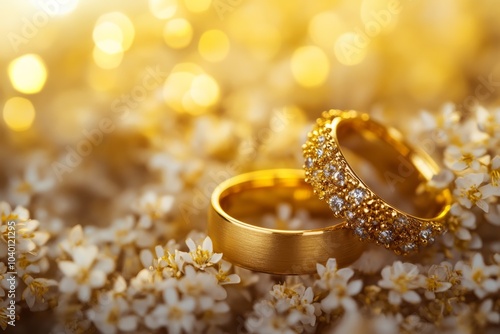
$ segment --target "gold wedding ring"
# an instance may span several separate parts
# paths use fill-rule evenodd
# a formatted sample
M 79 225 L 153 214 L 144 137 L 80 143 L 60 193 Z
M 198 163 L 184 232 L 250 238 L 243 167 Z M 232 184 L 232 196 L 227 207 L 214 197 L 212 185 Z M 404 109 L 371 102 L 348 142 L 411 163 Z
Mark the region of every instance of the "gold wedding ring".
M 215 251 L 223 253 L 225 259 L 238 266 L 257 271 L 275 274 L 308 274 L 316 272 L 316 263 L 324 263 L 330 258 L 336 258 L 338 266 L 347 266 L 356 260 L 364 250 L 365 244 L 357 239 L 344 221 L 333 226 L 334 219 L 328 207 L 314 195 L 312 187 L 304 181 L 304 170 L 278 169 L 246 173 L 229 179 L 223 182 L 214 190 L 211 200 L 212 206 L 209 213 L 208 234 L 212 239 Z M 330 220 L 329 226 L 322 228 L 303 230 L 272 229 L 259 226 L 258 218 L 268 213 L 274 212 L 276 205 L 283 202 L 290 202 L 293 208 L 302 207 L 312 214 L 321 215 Z
M 303 147 L 305 161 L 306 181 L 311 184 L 319 198 L 327 202 L 336 217 L 347 219 L 347 224 L 360 239 L 373 241 L 400 254 L 406 254 L 416 251 L 420 247 L 432 242 L 436 236 L 445 230 L 445 219 L 451 206 L 451 195 L 449 189 L 433 191 L 424 185 L 439 171 L 434 161 L 424 152 L 412 147 L 403 140 L 400 133 L 373 120 L 366 114 L 350 111 L 331 110 L 323 113 Z M 361 179 L 348 162 L 345 155 L 349 152 L 356 152 L 375 167 L 379 178 L 386 183 L 378 190 L 394 197 L 405 195 L 416 205 L 415 212 L 409 213 L 400 209 L 375 193 L 373 187 L 369 187 L 372 176 Z

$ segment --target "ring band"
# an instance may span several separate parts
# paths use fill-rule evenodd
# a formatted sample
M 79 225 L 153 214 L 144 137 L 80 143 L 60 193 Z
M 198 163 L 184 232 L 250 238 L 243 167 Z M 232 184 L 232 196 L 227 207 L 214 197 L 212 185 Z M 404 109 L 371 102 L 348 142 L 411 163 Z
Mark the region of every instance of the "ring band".
M 234 264 L 251 270 L 275 274 L 308 274 L 316 272 L 316 263 L 324 263 L 330 258 L 336 258 L 339 266 L 347 266 L 356 260 L 362 253 L 366 245 L 358 240 L 344 222 L 321 229 L 301 230 L 282 230 L 265 228 L 240 221 L 239 218 L 251 213 L 261 215 L 264 210 L 276 207 L 270 202 L 283 200 L 284 196 L 292 200 L 294 207 L 305 205 L 311 213 L 324 211 L 325 216 L 331 218 L 329 207 L 316 198 L 310 185 L 305 182 L 303 170 L 285 169 L 278 169 L 246 173 L 229 179 L 221 183 L 212 194 L 208 225 L 208 235 L 212 238 L 214 251 L 223 253 L 224 257 Z
M 401 134 L 392 128 L 388 128 L 370 119 L 369 115 L 351 111 L 330 110 L 322 114 L 303 147 L 305 161 L 306 181 L 312 185 L 316 194 L 328 203 L 335 216 L 345 218 L 348 225 L 360 239 L 373 241 L 393 250 L 397 254 L 406 254 L 416 251 L 419 247 L 434 241 L 434 237 L 445 230 L 445 219 L 451 204 L 451 194 L 448 189 L 437 191 L 426 197 L 432 204 L 426 206 L 428 212 L 422 215 L 429 218 L 419 217 L 405 212 L 393 206 L 376 194 L 367 185 L 353 170 L 345 158 L 345 152 L 338 141 L 354 138 L 352 146 L 363 154 L 367 159 L 377 165 L 377 171 L 385 177 L 387 189 L 408 180 L 410 186 L 405 190 L 416 197 L 418 188 L 423 185 L 438 172 L 438 167 L 427 154 L 412 147 L 403 141 Z M 384 155 L 378 148 L 360 150 L 360 138 L 364 143 L 388 147 L 392 153 Z

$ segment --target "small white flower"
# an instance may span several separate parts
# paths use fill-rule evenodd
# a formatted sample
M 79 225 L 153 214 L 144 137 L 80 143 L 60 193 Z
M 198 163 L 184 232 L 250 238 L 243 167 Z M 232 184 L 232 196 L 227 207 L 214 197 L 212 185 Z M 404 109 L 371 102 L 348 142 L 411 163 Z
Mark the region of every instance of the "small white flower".
M 474 205 L 476 205 L 487 213 L 489 209 L 489 205 L 487 199 L 492 196 L 500 196 L 500 188 L 496 188 L 489 184 L 481 186 L 485 178 L 485 174 L 481 173 L 472 173 L 456 179 L 455 183 L 456 187 L 454 194 L 461 205 L 469 209 Z
M 486 220 L 493 225 L 498 226 L 500 226 L 500 204 L 495 204 L 497 205 L 491 205 L 490 208 L 489 212 L 486 214 L 485 215 Z
M 451 170 L 447 169 L 442 169 L 438 174 L 434 175 L 428 183 L 428 186 L 434 189 L 444 189 L 449 187 L 449 186 L 455 178 L 455 176 Z
M 428 271 L 427 276 L 423 275 L 419 275 L 419 285 L 426 290 L 425 293 L 425 297 L 428 299 L 435 299 L 435 293 L 443 292 L 446 291 L 452 287 L 452 283 L 448 282 L 449 272 L 449 267 L 444 265 L 432 265 Z
M 421 299 L 418 293 L 413 290 L 419 287 L 418 281 L 419 271 L 416 265 L 409 263 L 403 263 L 400 261 L 395 261 L 392 266 L 387 266 L 381 271 L 382 280 L 379 280 L 378 285 L 383 288 L 389 290 L 389 303 L 396 305 L 401 304 L 402 300 L 414 304 L 419 303 Z
M 31 311 L 41 311 L 46 310 L 49 306 L 48 304 L 49 298 L 48 294 L 51 287 L 54 287 L 58 285 L 57 281 L 51 279 L 39 278 L 34 278 L 31 276 L 27 275 L 22 279 L 26 285 L 26 287 L 22 294 L 22 297 L 26 302 Z
M 457 265 L 458 269 L 462 271 L 462 284 L 466 289 L 474 291 L 477 297 L 482 299 L 488 294 L 496 292 L 498 289 L 497 282 L 490 276 L 496 274 L 495 266 L 489 266 L 485 265 L 482 255 L 480 253 L 476 253 L 472 259 L 471 265 L 460 262 Z
M 500 155 L 497 155 L 492 159 L 489 170 L 490 182 L 494 187 L 500 187 Z
M 444 155 L 444 161 L 447 167 L 454 171 L 462 171 L 470 167 L 473 171 L 480 171 L 481 166 L 489 163 L 489 157 L 486 153 L 486 148 L 484 147 L 463 146 L 461 147 L 451 145 L 446 148 Z
M 186 239 L 186 243 L 189 248 L 189 254 L 182 254 L 185 261 L 191 264 L 197 268 L 203 270 L 207 267 L 212 266 L 217 263 L 222 259 L 222 253 L 213 253 L 213 247 L 212 240 L 207 236 L 204 240 L 202 245 L 198 245 L 190 238 Z
M 118 331 L 127 332 L 135 332 L 140 322 L 139 316 L 134 313 L 126 294 L 127 284 L 123 277 L 118 276 L 114 282 L 112 290 L 100 293 L 98 297 L 98 303 L 94 305 L 91 309 L 86 312 L 87 317 L 93 322 L 100 332 L 108 334 L 108 333 L 112 334 Z
M 240 283 L 241 279 L 238 275 L 234 273 L 230 273 L 232 265 L 232 264 L 224 260 L 219 261 L 219 266 L 218 270 L 212 267 L 206 269 L 207 272 L 215 276 L 217 279 L 220 285 L 232 284 L 236 284 Z
M 444 238 L 447 239 L 453 237 L 466 241 L 471 240 L 471 230 L 475 230 L 476 226 L 476 216 L 469 210 L 464 210 L 458 203 L 454 203 L 451 207 L 450 212 L 447 223 L 448 230 Z
M 474 315 L 475 320 L 480 326 L 485 327 L 489 324 L 500 324 L 500 314 L 493 309 L 494 304 L 492 299 L 488 299 L 483 301 Z
M 158 219 L 162 218 L 172 210 L 174 202 L 174 197 L 170 195 L 166 195 L 160 196 L 154 192 L 148 191 L 142 195 L 138 202 L 134 207 L 135 211 L 140 215 L 139 221 L 139 225 L 145 228 L 149 228 L 152 222 Z
M 185 275 L 178 280 L 178 287 L 180 292 L 187 296 L 194 297 L 196 300 L 198 309 L 206 310 L 212 307 L 216 301 L 224 300 L 227 296 L 226 290 L 220 285 L 215 277 L 209 273 L 196 271 L 194 267 L 190 266 L 185 266 Z
M 354 274 L 354 271 L 350 268 L 337 269 L 336 259 L 328 259 L 326 266 L 317 263 L 317 271 L 320 279 L 316 281 L 316 285 L 322 289 L 328 291 L 328 295 L 321 301 L 321 308 L 326 312 L 330 312 L 340 307 L 341 307 L 347 311 L 352 311 L 358 308 L 357 307 L 356 303 L 352 297 L 358 294 L 361 290 L 363 285 L 361 280 L 349 281 Z
M 157 306 L 145 317 L 145 323 L 148 328 L 153 329 L 164 327 L 168 329 L 168 333 L 174 334 L 178 334 L 184 331 L 188 333 L 192 331 L 194 325 L 196 320 L 194 315 L 195 301 L 192 297 L 185 297 L 181 299 L 178 292 L 175 288 L 166 288 L 163 293 L 163 299 L 165 303 Z
M 93 244 L 88 246 L 78 246 L 73 249 L 72 257 L 73 261 L 59 261 L 59 269 L 63 272 L 64 276 L 60 283 L 60 290 L 64 293 L 77 293 L 79 301 L 86 302 L 90 301 L 92 290 L 103 287 L 107 279 L 107 275 L 114 270 L 114 260 L 104 257 L 97 260 L 98 252 L 98 248 Z
M 296 313 L 280 313 L 274 305 L 270 301 L 264 300 L 260 301 L 253 305 L 254 312 L 245 320 L 245 329 L 250 333 L 289 334 L 294 334 L 301 331 L 296 330 L 299 322 L 299 318 Z

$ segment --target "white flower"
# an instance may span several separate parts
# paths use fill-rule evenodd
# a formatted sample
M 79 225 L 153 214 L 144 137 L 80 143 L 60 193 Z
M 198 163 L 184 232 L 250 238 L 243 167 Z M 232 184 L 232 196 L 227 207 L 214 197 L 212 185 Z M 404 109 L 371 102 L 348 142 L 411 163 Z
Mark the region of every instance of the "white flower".
M 236 284 L 240 283 L 241 279 L 238 275 L 234 273 L 230 274 L 230 269 L 231 271 L 232 264 L 224 260 L 219 261 L 219 266 L 218 270 L 212 267 L 206 269 L 207 272 L 215 276 L 217 279 L 220 285 L 232 284 Z
M 185 252 L 181 252 L 177 250 L 173 250 L 173 255 L 169 250 L 169 244 L 165 248 L 159 245 L 155 247 L 156 258 L 153 257 L 152 253 L 148 250 L 142 250 L 140 255 L 142 264 L 149 269 L 154 271 L 155 279 L 160 279 L 170 277 L 181 277 L 184 265 Z
M 27 165 L 22 178 L 14 177 L 10 180 L 9 189 L 10 201 L 19 205 L 27 206 L 31 201 L 33 195 L 46 192 L 53 188 L 55 184 L 55 179 L 48 173 L 44 173 L 50 175 L 45 177 L 40 177 L 40 167 L 39 162 L 35 163 L 32 161 Z
M 490 293 L 494 293 L 499 289 L 496 281 L 491 276 L 497 273 L 495 266 L 489 266 L 485 265 L 482 255 L 480 253 L 476 253 L 473 258 L 470 267 L 468 264 L 462 263 L 457 264 L 458 268 L 462 273 L 462 285 L 469 290 L 473 290 L 477 297 L 482 299 L 483 298 Z
M 473 171 L 479 171 L 481 166 L 489 163 L 489 157 L 486 153 L 486 148 L 484 147 L 463 146 L 461 147 L 451 145 L 446 148 L 444 155 L 444 161 L 447 167 L 454 171 L 462 171 L 470 167 Z
M 456 179 L 455 183 L 457 188 L 455 189 L 454 194 L 459 202 L 465 207 L 469 209 L 474 205 L 476 205 L 487 213 L 489 209 L 489 205 L 487 199 L 492 196 L 500 196 L 500 188 L 496 188 L 489 184 L 481 186 L 485 178 L 485 174 L 481 173 L 472 173 Z
M 103 287 L 107 279 L 107 275 L 114 270 L 114 260 L 105 257 L 98 259 L 98 248 L 93 244 L 88 246 L 78 246 L 73 249 L 72 256 L 73 261 L 59 261 L 59 269 L 63 272 L 64 276 L 60 283 L 60 290 L 64 293 L 77 293 L 79 301 L 88 302 L 90 299 L 93 288 L 94 289 Z
M 492 160 L 490 166 L 489 174 L 490 178 L 490 183 L 495 187 L 500 187 L 500 155 L 496 155 Z
M 78 224 L 71 228 L 71 229 L 68 234 L 67 238 L 66 238 L 59 243 L 59 247 L 68 255 L 72 254 L 74 248 L 85 245 L 88 243 L 85 237 L 84 232 L 81 225 Z
M 245 320 L 245 329 L 250 333 L 282 334 L 294 334 L 301 331 L 297 331 L 297 326 L 300 318 L 299 318 L 297 313 L 280 313 L 274 305 L 269 301 L 263 300 L 256 303 L 253 308 L 254 312 Z
M 197 309 L 204 310 L 210 309 L 215 303 L 215 301 L 219 301 L 225 299 L 227 296 L 227 292 L 223 287 L 219 285 L 217 279 L 209 273 L 196 271 L 194 267 L 190 266 L 185 266 L 185 276 L 181 277 L 178 282 L 178 290 L 187 296 L 193 297 L 196 299 Z
M 491 324 L 500 324 L 500 314 L 493 309 L 494 304 L 492 299 L 488 299 L 483 301 L 474 315 L 475 320 L 481 327 L 485 327 L 488 323 Z
M 194 315 L 195 301 L 192 297 L 185 297 L 181 299 L 178 292 L 175 288 L 166 288 L 163 293 L 163 298 L 165 303 L 157 306 L 145 318 L 145 323 L 148 328 L 153 329 L 164 327 L 168 329 L 168 333 L 175 334 L 180 333 L 183 331 L 190 333 L 196 320 Z
M 341 307 L 347 311 L 354 311 L 357 307 L 356 303 L 352 297 L 358 294 L 361 290 L 363 285 L 361 280 L 349 281 L 355 273 L 351 268 L 344 268 L 337 270 L 336 259 L 329 259 L 327 262 L 326 267 L 320 264 L 317 264 L 317 271 L 320 279 L 316 281 L 316 285 L 322 289 L 328 291 L 328 295 L 321 301 L 321 308 L 326 312 L 330 312 L 340 307 Z
M 451 170 L 447 169 L 442 169 L 439 173 L 434 175 L 428 183 L 428 186 L 435 189 L 441 189 L 448 188 L 451 183 L 455 178 L 455 176 Z
M 446 291 L 452 287 L 452 283 L 448 282 L 449 272 L 449 266 L 443 265 L 432 265 L 428 271 L 427 276 L 423 275 L 419 276 L 419 285 L 426 290 L 425 293 L 425 297 L 428 299 L 435 299 L 435 293 L 437 293 Z
M 174 197 L 170 195 L 159 196 L 154 192 L 148 191 L 142 195 L 142 196 L 134 207 L 135 211 L 140 214 L 139 225 L 145 228 L 149 228 L 152 222 L 152 221 L 163 218 L 164 216 L 172 210 L 174 202 Z
M 418 288 L 418 277 L 419 271 L 416 265 L 409 263 L 403 263 L 400 261 L 395 261 L 392 266 L 387 266 L 381 271 L 382 280 L 379 280 L 378 285 L 383 288 L 389 290 L 389 303 L 396 305 L 400 305 L 402 300 L 404 300 L 413 304 L 419 303 L 421 299 L 418 293 L 412 290 Z
M 98 297 L 98 304 L 94 305 L 93 308 L 86 312 L 87 317 L 93 322 L 100 332 L 108 334 L 109 333 L 115 333 L 119 330 L 125 332 L 131 332 L 136 331 L 140 321 L 138 315 L 134 314 L 129 301 L 126 298 L 126 293 L 127 285 L 125 280 L 120 276 L 118 276 L 113 285 L 112 290 L 100 293 Z
M 16 229 L 17 250 L 22 253 L 26 253 L 34 251 L 38 247 L 42 246 L 46 243 L 50 236 L 48 232 L 42 231 L 37 231 L 40 224 L 38 220 L 27 220 L 29 221 L 18 223 Z
M 489 212 L 486 214 L 485 215 L 486 220 L 493 225 L 500 226 L 500 204 L 495 204 L 497 205 L 491 205 L 490 208 Z
M 6 294 L 5 290 L 6 291 L 10 290 L 9 289 L 9 283 L 6 279 L 7 268 L 7 267 L 4 262 L 0 262 L 0 300 L 3 299 Z
M 272 302 L 279 313 L 284 313 L 288 312 L 294 316 L 294 321 L 298 320 L 301 324 L 306 325 L 315 326 L 316 322 L 316 308 L 317 304 L 313 302 L 314 297 L 314 293 L 311 287 L 306 288 L 303 284 L 289 285 L 285 283 L 281 284 L 275 284 L 270 294 L 273 299 Z
M 58 282 L 54 280 L 50 279 L 40 278 L 33 278 L 32 276 L 26 275 L 23 280 L 27 287 L 25 289 L 22 294 L 22 297 L 26 302 L 31 311 L 42 311 L 48 308 L 49 297 L 48 294 L 51 287 L 57 286 Z
M 305 224 L 311 220 L 307 211 L 298 209 L 294 216 L 292 206 L 288 203 L 278 203 L 276 211 L 276 215 L 271 214 L 267 214 L 263 216 L 262 221 L 262 225 L 268 228 L 281 229 L 300 229 L 304 228 Z
M 207 267 L 212 266 L 221 260 L 222 256 L 222 253 L 214 253 L 213 250 L 212 240 L 207 236 L 204 240 L 202 245 L 198 245 L 190 238 L 186 239 L 186 243 L 189 248 L 189 254 L 181 254 L 186 262 L 191 264 L 197 268 L 203 270 Z
M 476 227 L 476 216 L 469 210 L 464 210 L 458 203 L 454 203 L 451 207 L 450 211 L 450 215 L 447 222 L 448 231 L 445 235 L 445 239 L 452 237 L 455 237 L 461 240 L 465 240 L 466 241 L 471 240 L 471 230 L 474 230 Z

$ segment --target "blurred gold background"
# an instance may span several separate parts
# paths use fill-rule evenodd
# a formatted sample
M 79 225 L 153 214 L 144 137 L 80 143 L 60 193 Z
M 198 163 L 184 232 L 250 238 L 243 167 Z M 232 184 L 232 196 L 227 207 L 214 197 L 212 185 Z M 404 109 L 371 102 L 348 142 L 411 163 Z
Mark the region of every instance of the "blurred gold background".
M 352 1 L 174 0 L 129 1 L 59 0 L 18 1 L 2 1 L 0 16 L 0 69 L 0 102 L 2 117 L 0 128 L 0 185 L 2 197 L 12 203 L 26 205 L 67 219 L 69 225 L 81 221 L 104 221 L 119 214 L 109 209 L 110 201 L 120 193 L 121 203 L 127 203 L 127 189 L 155 188 L 175 196 L 193 198 L 197 191 L 186 194 L 185 189 L 203 188 L 207 181 L 207 171 L 223 171 L 228 174 L 257 168 L 301 165 L 300 146 L 312 120 L 328 108 L 355 109 L 376 114 L 389 124 L 410 129 L 420 110 L 436 111 L 448 101 L 456 103 L 458 109 L 466 111 L 478 103 L 488 106 L 498 104 L 500 83 L 500 25 L 497 2 L 493 0 L 393 1 L 374 0 Z M 150 181 L 159 174 L 159 181 Z

